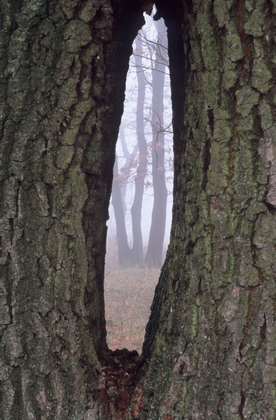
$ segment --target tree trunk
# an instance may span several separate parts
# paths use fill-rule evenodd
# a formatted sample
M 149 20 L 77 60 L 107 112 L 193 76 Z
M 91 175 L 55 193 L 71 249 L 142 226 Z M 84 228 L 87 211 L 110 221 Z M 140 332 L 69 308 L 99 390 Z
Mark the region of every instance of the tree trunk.
M 164 236 L 165 236 L 166 220 L 167 192 L 165 176 L 165 164 L 164 160 L 165 154 L 164 141 L 165 137 L 164 126 L 164 93 L 165 73 L 166 69 L 164 60 L 160 60 L 157 52 L 159 47 L 157 44 L 155 52 L 155 58 L 156 62 L 152 70 L 152 148 L 152 172 L 154 197 L 149 238 L 147 252 L 145 258 L 145 264 L 148 266 L 160 267 L 162 263 Z M 165 33 L 165 27 L 162 19 L 155 23 L 159 37 L 163 35 L 162 40 L 162 45 L 167 49 L 167 38 Z
M 118 261 L 121 266 L 127 266 L 131 265 L 131 250 L 129 246 L 128 241 L 126 225 L 124 204 L 122 196 L 122 183 L 119 178 L 118 165 L 118 161 L 116 156 L 114 167 L 114 173 L 115 179 L 113 180 L 112 191 L 112 203 L 114 210 L 116 226 L 116 235 L 118 251 Z
M 141 419 L 272 419 L 276 418 L 275 379 L 275 351 L 276 347 L 274 298 L 275 294 L 275 205 L 275 142 L 275 124 L 273 127 L 272 100 L 272 54 L 275 44 L 273 37 L 273 3 L 262 1 L 254 6 L 244 1 L 233 2 L 207 1 L 182 2 L 183 8 L 179 9 L 180 2 L 174 3 L 177 8 L 173 16 L 173 7 L 165 7 L 166 2 L 156 2 L 165 18 L 168 28 L 174 126 L 175 181 L 171 243 L 155 296 L 143 350 L 150 362 L 140 390 Z
M 121 122 L 120 129 L 120 139 L 125 162 L 119 173 L 118 166 L 118 158 L 116 155 L 113 173 L 114 175 L 112 187 L 112 203 L 115 216 L 117 245 L 118 251 L 118 261 L 121 266 L 129 266 L 133 265 L 133 259 L 132 248 L 130 248 L 128 239 L 126 219 L 126 203 L 127 185 L 132 174 L 131 174 L 133 162 L 138 151 L 138 146 L 136 144 L 131 154 L 129 152 L 125 137 L 125 131 Z
M 127 1 L 97 1 L 89 2 L 54 0 L 50 2 L 29 0 L 16 2 L 7 0 L 1 3 L 1 162 L 0 166 L 1 198 L 1 256 L 0 260 L 1 296 L 1 419 L 91 419 L 94 415 L 95 398 L 99 384 L 100 361 L 107 355 L 103 288 L 106 224 L 118 127 L 123 108 L 125 79 L 133 40 L 143 21 L 136 4 L 128 5 Z
M 145 136 L 144 123 L 145 125 L 144 116 L 145 94 L 146 87 L 145 76 L 142 67 L 142 59 L 140 54 L 135 54 L 135 62 L 137 78 L 137 86 L 138 90 L 137 99 L 136 124 L 136 130 L 139 153 L 139 158 L 135 181 L 135 192 L 133 204 L 131 210 L 132 228 L 133 236 L 132 259 L 134 265 L 138 264 L 139 265 L 143 264 L 143 243 L 141 222 L 142 216 L 142 207 L 144 191 L 144 185 L 147 169 L 147 144 Z M 136 50 L 142 50 L 142 45 L 138 38 L 136 38 Z
M 125 168 L 130 171 L 131 158 L 136 154 L 138 148 L 138 162 L 135 179 L 135 190 L 133 203 L 131 209 L 131 221 L 133 242 L 132 247 L 129 247 L 127 235 L 126 222 L 125 218 L 126 216 L 123 207 L 123 200 L 120 186 L 114 179 L 112 191 L 112 203 L 114 208 L 116 223 L 116 229 L 118 249 L 118 258 L 121 266 L 140 265 L 143 263 L 143 243 L 141 222 L 142 214 L 142 209 L 144 190 L 144 181 L 146 176 L 147 166 L 147 145 L 144 130 L 144 116 L 145 90 L 146 86 L 144 73 L 142 69 L 142 61 L 140 56 L 136 54 L 135 60 L 137 79 L 137 103 L 135 120 L 136 124 L 137 145 L 135 147 L 132 155 L 127 156 L 128 150 L 124 134 L 122 138 L 122 146 L 126 161 Z M 136 37 L 136 46 L 137 50 L 141 50 L 141 44 Z M 115 173 L 119 173 L 115 161 Z
M 39 1 L 2 2 L 1 65 L 1 148 L 0 152 L 1 236 L 0 272 L 1 276 L 1 419 L 114 419 L 118 418 L 155 419 L 276 419 L 275 382 L 275 213 L 275 128 L 272 111 L 272 82 L 274 43 L 273 6 L 271 1 L 260 1 L 253 6 L 250 1 L 194 0 L 156 1 L 159 13 L 165 17 L 168 33 L 173 110 L 175 168 L 173 216 L 171 242 L 154 299 L 143 350 L 146 363 L 134 353 L 123 351 L 112 354 L 113 360 L 107 358 L 103 301 L 103 273 L 107 216 L 116 141 L 123 102 L 123 91 L 131 45 L 141 21 L 138 3 L 118 0 L 85 2 L 54 0 L 50 2 Z

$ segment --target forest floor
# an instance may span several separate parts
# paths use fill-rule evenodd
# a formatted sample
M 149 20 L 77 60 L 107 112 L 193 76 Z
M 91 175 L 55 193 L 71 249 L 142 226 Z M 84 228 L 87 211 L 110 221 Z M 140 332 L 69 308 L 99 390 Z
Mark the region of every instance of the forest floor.
M 160 273 L 160 269 L 139 268 L 127 268 L 123 269 L 117 266 L 108 264 L 106 268 L 105 281 L 105 308 L 108 346 L 111 350 L 126 348 L 129 350 L 137 350 L 140 354 L 144 338 L 146 324 L 149 318 L 151 305 L 155 289 Z

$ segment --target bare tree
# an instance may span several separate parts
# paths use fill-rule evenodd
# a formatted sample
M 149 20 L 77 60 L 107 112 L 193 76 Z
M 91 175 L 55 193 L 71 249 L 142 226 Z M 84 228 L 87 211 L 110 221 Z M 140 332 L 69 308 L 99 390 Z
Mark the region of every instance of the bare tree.
M 144 264 L 157 267 L 161 265 L 164 236 L 166 224 L 166 211 L 167 195 L 164 158 L 165 154 L 165 145 L 164 141 L 167 130 L 164 126 L 164 102 L 165 74 L 168 74 L 168 61 L 165 26 L 163 20 L 155 23 L 156 38 L 151 41 L 144 30 L 140 31 L 136 39 L 133 65 L 136 71 L 137 87 L 136 128 L 136 135 L 139 152 L 136 162 L 135 189 L 134 198 L 131 210 L 131 217 L 133 244 L 131 252 L 132 256 L 129 260 L 129 246 L 120 247 L 125 250 L 125 258 L 122 251 L 118 249 L 120 265 L 129 264 L 130 260 L 135 264 Z M 143 243 L 141 221 L 145 182 L 147 187 L 151 186 L 153 190 L 153 206 L 147 251 L 145 261 L 143 254 Z M 126 243 L 126 228 L 120 228 L 123 217 L 122 213 L 116 216 L 117 223 L 118 247 L 120 242 Z M 146 145 L 150 134 L 146 132 L 150 126 L 151 134 L 151 147 Z M 152 96 L 151 102 L 146 105 L 146 88 L 148 92 L 148 96 Z M 119 199 L 120 193 L 115 191 L 116 199 L 112 201 L 116 204 Z M 113 189 L 118 187 L 117 175 L 113 184 Z M 129 174 L 131 169 L 129 166 Z
M 163 253 L 163 247 L 166 223 L 167 189 L 165 175 L 165 163 L 164 159 L 165 153 L 165 144 L 164 139 L 165 135 L 164 122 L 164 93 L 165 75 L 167 59 L 167 37 L 165 31 L 165 27 L 163 19 L 159 19 L 155 24 L 158 35 L 158 41 L 154 46 L 154 59 L 152 67 L 152 118 L 151 122 L 152 128 L 152 173 L 154 197 L 151 224 L 147 252 L 145 258 L 145 264 L 149 266 L 161 266 Z
M 221 0 L 158 2 L 167 26 L 172 88 L 175 160 L 174 198 L 171 242 L 156 291 L 141 357 L 136 353 L 125 350 L 111 352 L 106 345 L 103 286 L 106 228 L 116 142 L 123 105 L 125 80 L 132 42 L 143 19 L 140 3 L 108 0 L 104 2 L 6 0 L 1 3 L 1 84 L 0 203 L 0 281 L 1 387 L 0 418 L 7 419 L 105 420 L 131 418 L 142 420 L 195 419 L 257 419 L 274 420 L 276 416 L 275 385 L 275 277 L 276 273 L 275 224 L 275 133 L 273 76 L 275 72 L 274 5 L 271 1 L 227 1 Z

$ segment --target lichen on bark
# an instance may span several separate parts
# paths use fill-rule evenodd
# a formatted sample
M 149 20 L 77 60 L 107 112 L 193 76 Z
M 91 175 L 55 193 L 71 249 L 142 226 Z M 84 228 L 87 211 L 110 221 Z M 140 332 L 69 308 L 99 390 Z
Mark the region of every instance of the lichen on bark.
M 273 373 L 269 376 L 266 366 L 266 358 L 276 343 L 269 331 L 276 327 L 273 320 L 267 321 L 275 291 L 272 279 L 275 275 L 275 265 L 266 263 L 275 259 L 275 250 L 272 244 L 275 240 L 274 207 L 272 201 L 274 182 L 270 176 L 275 160 L 270 136 L 260 125 L 271 127 L 272 91 L 272 77 L 271 44 L 275 45 L 271 37 L 270 8 L 263 2 L 251 8 L 248 2 L 236 2 L 192 2 L 192 11 L 184 8 L 179 29 L 188 55 L 183 59 L 182 66 L 188 69 L 182 80 L 176 79 L 172 71 L 172 97 L 174 105 L 177 100 L 174 83 L 179 91 L 183 85 L 185 99 L 181 129 L 175 126 L 175 143 L 179 136 L 185 145 L 184 152 L 175 154 L 175 188 L 171 243 L 154 300 L 143 351 L 151 360 L 145 383 L 145 392 L 151 395 L 151 403 L 146 406 L 151 418 L 229 418 L 246 419 L 256 415 L 270 419 L 275 415 Z M 169 19 L 167 19 L 169 43 L 173 42 Z M 265 155 L 270 157 L 265 165 Z
M 2 103 L 0 118 L 2 140 L 0 148 L 1 240 L 0 270 L 1 280 L 1 385 L 2 389 L 1 416 L 6 419 L 29 418 L 85 419 L 132 418 L 146 419 L 233 418 L 275 418 L 275 307 L 275 158 L 272 81 L 274 70 L 273 5 L 271 1 L 156 1 L 159 13 L 164 16 L 168 29 L 173 108 L 175 168 L 173 220 L 171 242 L 156 291 L 143 349 L 146 360 L 126 351 L 110 355 L 105 342 L 103 279 L 106 227 L 116 138 L 123 105 L 123 93 L 131 43 L 142 20 L 141 3 L 123 0 L 85 1 L 28 1 L 21 2 L 2 1 L 1 68 L 3 75 L 0 92 Z
M 125 79 L 132 40 L 143 18 L 128 10 L 114 9 L 111 2 L 47 1 L 41 1 L 9 2 L 2 3 L 1 70 L 4 77 L 1 82 L 1 163 L 0 167 L 1 197 L 1 304 L 1 359 L 1 418 L 11 419 L 28 418 L 90 418 L 94 415 L 95 397 L 99 384 L 100 358 L 104 358 L 107 353 L 103 297 L 103 283 L 106 227 L 115 146 L 120 117 L 122 112 Z M 124 20 L 131 22 L 130 28 L 124 30 Z M 121 42 L 125 35 L 126 47 Z

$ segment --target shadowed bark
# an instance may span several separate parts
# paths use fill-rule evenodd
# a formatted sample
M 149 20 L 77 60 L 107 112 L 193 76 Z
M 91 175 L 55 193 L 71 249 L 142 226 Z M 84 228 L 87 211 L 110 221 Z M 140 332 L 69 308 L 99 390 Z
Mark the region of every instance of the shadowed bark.
M 271 1 L 261 1 L 255 4 L 243 1 L 157 1 L 158 13 L 164 17 L 168 30 L 173 112 L 175 169 L 173 214 L 171 242 L 156 291 L 142 353 L 146 359 L 126 350 L 110 353 L 106 348 L 103 297 L 103 277 L 106 225 L 116 141 L 123 103 L 123 91 L 131 45 L 142 19 L 138 2 L 116 1 L 26 1 L 19 2 L 2 1 L 1 64 L 1 147 L 0 151 L 1 237 L 0 273 L 1 277 L 1 419 L 114 419 L 119 418 L 154 419 L 274 419 L 276 415 L 275 388 L 275 205 L 275 124 L 273 119 L 274 31 L 274 6 Z
M 174 149 L 175 163 L 173 220 L 170 246 L 155 295 L 144 345 L 144 355 L 150 358 L 150 365 L 141 386 L 145 396 L 143 409 L 139 419 L 181 419 L 204 418 L 241 419 L 254 418 L 273 419 L 275 415 L 275 361 L 271 352 L 276 349 L 273 301 L 275 294 L 275 191 L 274 175 L 275 167 L 275 126 L 272 111 L 272 96 L 274 67 L 271 53 L 275 45 L 272 20 L 272 2 L 259 2 L 255 7 L 247 2 L 197 1 L 183 2 L 183 7 L 173 17 L 173 10 L 160 1 L 159 11 L 164 15 L 168 29 L 174 127 Z
M 143 22 L 138 2 L 130 5 L 125 1 L 31 1 L 27 0 L 18 2 L 6 1 L 1 3 L 1 163 L 0 167 L 1 197 L 1 257 L 0 261 L 1 291 L 1 419 L 84 419 L 93 418 L 101 368 L 100 362 L 107 354 L 103 289 L 106 225 L 117 134 L 123 107 L 125 81 L 132 41 Z

